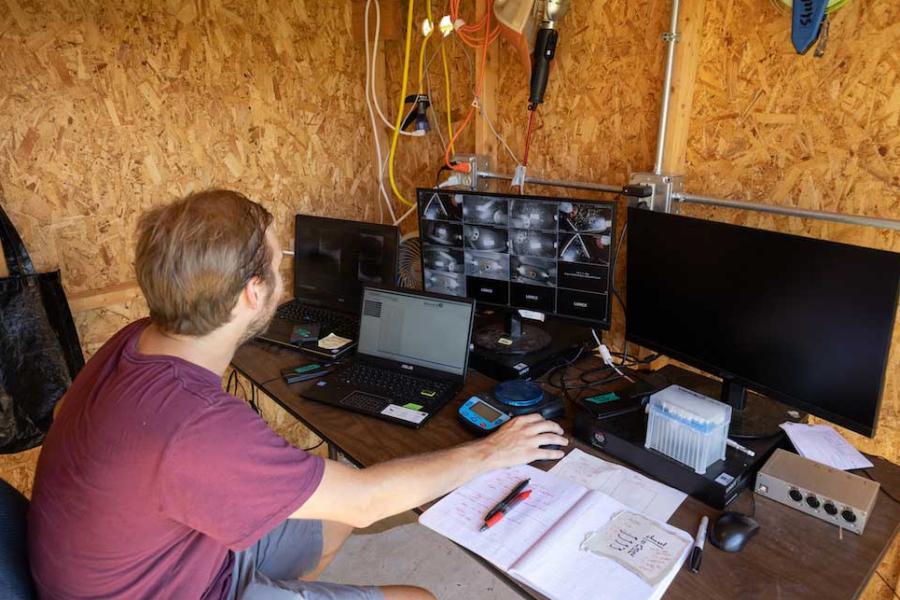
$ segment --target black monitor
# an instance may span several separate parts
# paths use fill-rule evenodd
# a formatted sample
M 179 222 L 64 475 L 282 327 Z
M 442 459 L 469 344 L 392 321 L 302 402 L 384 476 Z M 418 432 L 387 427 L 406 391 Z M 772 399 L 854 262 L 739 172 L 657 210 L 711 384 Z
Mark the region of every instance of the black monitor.
M 608 329 L 610 325 L 610 281 L 615 225 L 615 202 L 524 195 L 420 189 L 417 191 L 424 286 L 427 291 L 471 298 L 484 305 L 513 309 L 523 309 L 574 320 L 595 328 Z M 523 326 L 517 321 L 517 311 L 510 309 L 507 331 L 476 332 L 475 341 L 477 345 L 499 352 L 529 352 L 544 346 L 550 340 L 539 328 Z
M 399 242 L 399 233 L 396 226 L 300 214 L 295 217 L 294 297 L 308 304 L 355 313 L 359 312 L 363 286 L 368 285 L 395 286 L 397 281 Z
M 699 219 L 629 208 L 628 217 L 626 335 L 629 340 L 723 378 L 723 400 L 742 410 L 746 387 L 870 437 L 875 432 L 900 288 L 900 254 Z M 752 436 L 777 431 L 777 422 L 766 425 L 735 410 L 736 418 L 746 417 L 747 428 L 733 435 Z

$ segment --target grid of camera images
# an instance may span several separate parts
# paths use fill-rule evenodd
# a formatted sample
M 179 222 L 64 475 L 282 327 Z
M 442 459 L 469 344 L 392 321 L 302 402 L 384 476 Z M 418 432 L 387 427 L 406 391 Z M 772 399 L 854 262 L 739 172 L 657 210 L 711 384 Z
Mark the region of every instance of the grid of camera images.
M 608 293 L 613 225 L 614 204 L 610 202 L 591 202 L 548 199 L 524 196 L 500 196 L 430 190 L 418 190 L 418 204 L 425 290 L 455 296 L 467 296 L 483 302 L 608 323 L 609 297 Z

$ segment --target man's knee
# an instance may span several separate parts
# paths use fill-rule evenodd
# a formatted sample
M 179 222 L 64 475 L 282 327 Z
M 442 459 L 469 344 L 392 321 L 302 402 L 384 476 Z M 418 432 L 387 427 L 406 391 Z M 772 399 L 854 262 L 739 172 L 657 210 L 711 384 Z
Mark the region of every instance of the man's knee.
M 438 600 L 437 597 L 427 590 L 423 588 L 412 586 L 382 586 L 380 589 L 384 595 L 386 600 Z
M 333 521 L 322 521 L 322 536 L 323 540 L 322 545 L 322 552 L 317 566 L 310 572 L 299 578 L 306 581 L 315 581 L 335 557 L 338 552 L 354 530 L 352 526 Z

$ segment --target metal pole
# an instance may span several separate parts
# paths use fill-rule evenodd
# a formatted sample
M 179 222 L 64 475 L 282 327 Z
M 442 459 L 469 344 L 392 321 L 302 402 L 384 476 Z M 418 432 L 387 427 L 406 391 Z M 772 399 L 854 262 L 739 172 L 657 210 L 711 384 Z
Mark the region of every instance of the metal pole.
M 675 58 L 675 52 L 678 34 L 677 29 L 680 6 L 680 0 L 672 0 L 672 5 L 670 31 L 664 34 L 664 38 L 668 44 L 659 124 L 654 172 L 657 176 L 662 174 L 667 128 L 668 115 L 671 96 L 671 89 Z
M 526 176 L 524 180 L 526 184 L 541 185 L 543 186 L 580 189 L 605 192 L 618 193 L 622 193 L 622 186 L 586 183 L 574 181 L 547 179 Z M 514 178 L 510 175 L 497 173 L 486 171 L 478 171 L 476 175 L 480 178 L 511 181 Z
M 689 194 L 677 193 L 672 196 L 676 201 L 689 203 L 763 212 L 803 218 L 808 218 L 834 222 L 875 227 L 900 231 L 900 220 L 862 216 L 781 206 L 695 195 Z

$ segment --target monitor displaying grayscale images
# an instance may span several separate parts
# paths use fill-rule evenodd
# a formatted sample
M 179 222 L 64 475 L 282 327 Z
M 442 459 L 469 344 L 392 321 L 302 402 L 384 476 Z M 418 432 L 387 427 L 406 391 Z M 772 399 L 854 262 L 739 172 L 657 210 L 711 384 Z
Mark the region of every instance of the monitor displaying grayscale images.
M 425 290 L 449 295 L 470 297 L 483 304 L 531 310 L 590 322 L 594 327 L 609 328 L 610 278 L 612 270 L 615 202 L 427 189 L 420 189 L 417 194 Z

